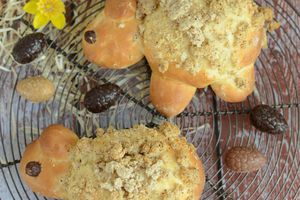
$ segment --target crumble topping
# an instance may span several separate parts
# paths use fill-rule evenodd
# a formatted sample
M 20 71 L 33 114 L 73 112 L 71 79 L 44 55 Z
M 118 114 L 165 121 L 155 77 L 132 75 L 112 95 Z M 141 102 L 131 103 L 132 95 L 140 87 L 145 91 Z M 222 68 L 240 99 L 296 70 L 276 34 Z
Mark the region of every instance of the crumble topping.
M 178 128 L 166 122 L 165 124 L 156 129 L 149 129 L 142 125 L 137 126 L 132 129 L 118 131 L 110 128 L 106 133 L 101 129 L 97 129 L 97 138 L 93 139 L 86 138 L 80 139 L 74 148 L 72 149 L 70 158 L 71 162 L 71 166 L 68 174 L 62 179 L 62 183 L 66 189 L 66 199 L 92 200 L 105 199 L 114 199 L 159 200 L 163 199 L 186 200 L 194 199 L 194 189 L 200 183 L 199 168 L 191 158 L 195 153 L 194 148 L 186 142 L 184 138 L 178 138 L 179 132 Z
M 266 36 L 266 29 L 273 30 L 279 27 L 279 23 L 273 21 L 273 13 L 271 9 L 257 6 L 252 0 L 149 0 L 138 0 L 138 13 L 137 17 L 144 20 L 141 30 L 141 34 L 144 38 L 145 43 L 153 43 L 155 56 L 160 62 L 160 72 L 167 72 L 169 63 L 177 63 L 177 67 L 182 68 L 193 74 L 203 70 L 215 77 L 221 77 L 225 74 L 228 75 L 240 69 L 238 65 L 240 57 L 240 51 L 260 42 L 256 36 L 252 41 L 249 37 L 253 32 L 257 32 L 263 29 Z

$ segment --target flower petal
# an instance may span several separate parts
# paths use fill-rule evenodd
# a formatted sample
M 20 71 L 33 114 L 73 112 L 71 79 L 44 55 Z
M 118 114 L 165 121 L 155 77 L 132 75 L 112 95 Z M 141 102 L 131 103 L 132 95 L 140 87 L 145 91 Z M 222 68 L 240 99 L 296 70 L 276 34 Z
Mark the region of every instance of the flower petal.
M 66 23 L 66 19 L 64 14 L 62 13 L 60 14 L 59 14 L 53 17 L 51 17 L 51 21 L 56 28 L 60 29 L 64 28 L 64 27 Z
M 49 19 L 43 15 L 39 13 L 35 16 L 33 23 L 34 28 L 37 29 L 45 25 L 49 22 Z
M 57 0 L 55 3 L 57 7 L 59 12 L 61 12 L 65 13 L 65 5 L 62 0 Z
M 32 0 L 30 1 L 26 4 L 25 5 L 23 8 L 23 9 L 26 13 L 33 14 L 37 14 L 38 12 L 37 4 L 38 0 Z

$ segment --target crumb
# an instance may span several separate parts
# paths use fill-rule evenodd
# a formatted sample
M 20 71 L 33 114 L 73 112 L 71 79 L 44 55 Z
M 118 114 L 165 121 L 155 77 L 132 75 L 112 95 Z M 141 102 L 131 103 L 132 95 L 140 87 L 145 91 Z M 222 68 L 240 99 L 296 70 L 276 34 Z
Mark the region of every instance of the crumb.
M 268 24 L 267 27 L 268 31 L 272 32 L 280 28 L 281 24 L 278 22 L 272 22 Z
M 188 13 L 193 4 L 191 0 L 160 0 L 160 6 L 166 10 L 168 14 L 168 17 L 172 20 L 176 20 L 183 17 L 184 16 L 188 15 Z
M 123 23 L 121 23 L 117 26 L 122 29 L 123 28 L 125 28 L 125 24 Z
M 246 87 L 246 85 L 245 80 L 242 79 L 238 77 L 237 76 L 234 80 L 236 86 L 240 89 L 242 89 Z
M 96 130 L 96 135 L 97 137 L 101 137 L 103 135 L 105 131 L 103 129 L 99 128 Z
M 147 15 L 151 14 L 157 7 L 157 1 L 155 0 L 139 0 L 137 6 L 136 18 L 138 19 L 142 19 Z

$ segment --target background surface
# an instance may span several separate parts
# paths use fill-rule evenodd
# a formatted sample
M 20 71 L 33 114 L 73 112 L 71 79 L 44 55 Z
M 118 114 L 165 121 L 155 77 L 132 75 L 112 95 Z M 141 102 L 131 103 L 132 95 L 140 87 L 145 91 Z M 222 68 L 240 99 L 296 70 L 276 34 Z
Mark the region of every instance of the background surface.
M 98 126 L 105 128 L 111 125 L 117 128 L 128 128 L 135 124 L 141 123 L 153 126 L 166 119 L 155 111 L 149 100 L 149 85 L 150 71 L 145 60 L 128 69 L 117 71 L 100 69 L 86 61 L 82 54 L 81 37 L 86 26 L 99 12 L 103 6 L 103 1 L 96 0 L 86 1 L 74 1 L 74 18 L 61 33 L 49 26 L 39 30 L 47 35 L 49 47 L 40 58 L 30 64 L 21 66 L 14 62 L 10 54 L 14 44 L 19 38 L 34 31 L 30 26 L 31 16 L 25 15 L 21 9 L 24 1 L 11 0 L 7 1 L 1 14 L 0 25 L 0 159 L 1 163 L 0 174 L 0 198 L 4 200 L 18 199 L 46 199 L 32 192 L 21 180 L 18 171 L 19 161 L 26 145 L 39 136 L 43 129 L 53 123 L 60 123 L 74 130 L 80 136 L 92 136 Z M 181 128 L 183 134 L 197 149 L 198 153 L 205 165 L 207 180 L 203 199 L 300 199 L 300 110 L 299 106 L 300 102 L 300 1 L 264 0 L 257 0 L 258 4 L 273 7 L 275 14 L 275 18 L 282 23 L 281 29 L 268 35 L 269 47 L 262 52 L 256 64 L 256 90 L 246 101 L 238 104 L 232 104 L 226 103 L 215 97 L 210 88 L 199 89 L 188 108 L 181 114 L 170 120 Z M 227 170 L 223 163 L 223 151 L 235 145 L 255 146 L 268 157 L 268 164 L 260 172 L 245 174 L 235 174 Z M 108 111 L 97 115 L 92 115 L 83 108 L 82 102 L 85 92 L 96 83 L 112 82 L 118 84 L 126 93 L 115 106 Z M 250 125 L 248 115 L 250 108 L 261 103 L 273 106 L 283 113 L 289 124 L 289 131 L 284 135 L 275 136 L 259 132 Z M 19 97 L 14 90 L 17 82 L 27 76 L 39 74 L 52 79 L 56 86 L 56 93 L 53 99 L 47 103 L 33 104 Z

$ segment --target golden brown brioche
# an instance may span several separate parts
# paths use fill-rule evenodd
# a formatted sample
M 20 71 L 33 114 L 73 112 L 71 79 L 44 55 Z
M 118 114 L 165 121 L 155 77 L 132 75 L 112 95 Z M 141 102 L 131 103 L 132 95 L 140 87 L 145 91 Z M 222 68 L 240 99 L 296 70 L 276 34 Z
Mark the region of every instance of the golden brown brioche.
M 70 130 L 66 128 L 61 125 L 52 125 L 44 130 L 40 138 L 36 140 L 32 143 L 27 146 L 20 163 L 20 173 L 21 177 L 28 185 L 34 192 L 37 192 L 45 196 L 53 198 L 60 198 L 63 192 L 62 188 L 58 187 L 57 186 L 61 180 L 60 179 L 64 176 L 68 169 L 70 164 L 68 160 L 69 152 L 72 146 L 76 143 L 78 139 L 76 135 Z
M 258 7 L 252 0 L 228 0 L 224 1 L 214 0 L 209 1 L 201 0 L 167 0 L 138 0 L 138 12 L 144 18 L 143 23 L 140 28 L 146 57 L 153 72 L 161 77 L 168 78 L 168 85 L 171 85 L 170 81 L 176 82 L 172 85 L 178 84 L 178 81 L 183 83 L 179 91 L 189 90 L 191 86 L 201 88 L 211 85 L 217 96 L 226 101 L 233 102 L 239 102 L 245 100 L 248 95 L 252 93 L 255 83 L 254 70 L 253 66 L 263 46 L 266 42 L 266 31 L 265 26 L 272 23 L 273 15 L 271 9 Z M 160 95 L 162 98 L 154 103 L 156 108 L 161 112 L 163 106 L 165 110 L 172 110 L 172 114 L 166 115 L 169 117 L 181 112 L 189 103 L 188 98 L 193 99 L 188 91 L 186 98 L 175 94 L 173 90 L 164 89 L 165 95 Z M 170 95 L 175 99 L 184 99 L 180 104 L 177 108 L 171 102 L 169 108 L 165 102 L 170 100 Z M 159 91 L 151 89 L 150 95 L 151 99 L 158 100 L 157 98 Z M 161 84 L 160 79 L 152 79 L 151 86 Z M 181 95 L 184 93 L 177 93 Z
M 84 32 L 83 41 L 82 39 L 84 53 L 87 59 L 91 62 L 103 67 L 118 69 L 127 67 L 136 63 L 143 58 L 142 46 L 138 32 L 138 26 L 141 22 L 135 18 L 136 8 L 136 0 L 107 0 L 103 11 L 89 24 Z
M 80 200 L 122 199 L 155 200 L 167 199 L 182 200 L 198 200 L 201 196 L 205 182 L 205 176 L 204 169 L 201 162 L 196 153 L 195 149 L 192 145 L 188 144 L 185 138 L 179 137 L 179 129 L 170 123 L 166 123 L 153 130 L 142 125 L 136 126 L 131 129 L 126 129 L 118 131 L 110 128 L 105 134 L 103 129 L 97 129 L 97 136 L 95 139 L 83 138 L 79 140 L 71 131 L 61 126 L 55 125 L 46 129 L 40 138 L 28 146 L 21 161 L 20 172 L 22 177 L 25 181 L 33 190 L 49 197 L 59 198 L 67 200 L 75 199 Z M 36 163 L 41 164 L 38 168 Z
M 237 67 L 242 68 L 255 63 L 256 60 L 260 53 L 262 48 L 265 44 L 264 45 L 266 38 L 265 31 L 262 27 L 261 29 L 249 33 L 246 37 L 246 42 L 247 40 L 249 44 L 246 47 L 239 49 L 236 59 L 237 65 Z
M 150 97 L 152 103 L 160 113 L 168 117 L 174 116 L 182 112 L 189 103 L 196 91 L 196 87 L 189 85 L 179 81 L 174 80 L 154 72 L 153 72 L 151 77 L 150 92 L 151 96 Z
M 244 67 L 240 70 L 233 76 L 223 80 L 224 81 L 219 81 L 212 84 L 211 85 L 212 88 L 218 97 L 228 102 L 239 102 L 245 100 L 249 94 L 250 95 L 253 91 L 255 86 L 255 77 L 254 64 L 251 64 L 245 67 Z

